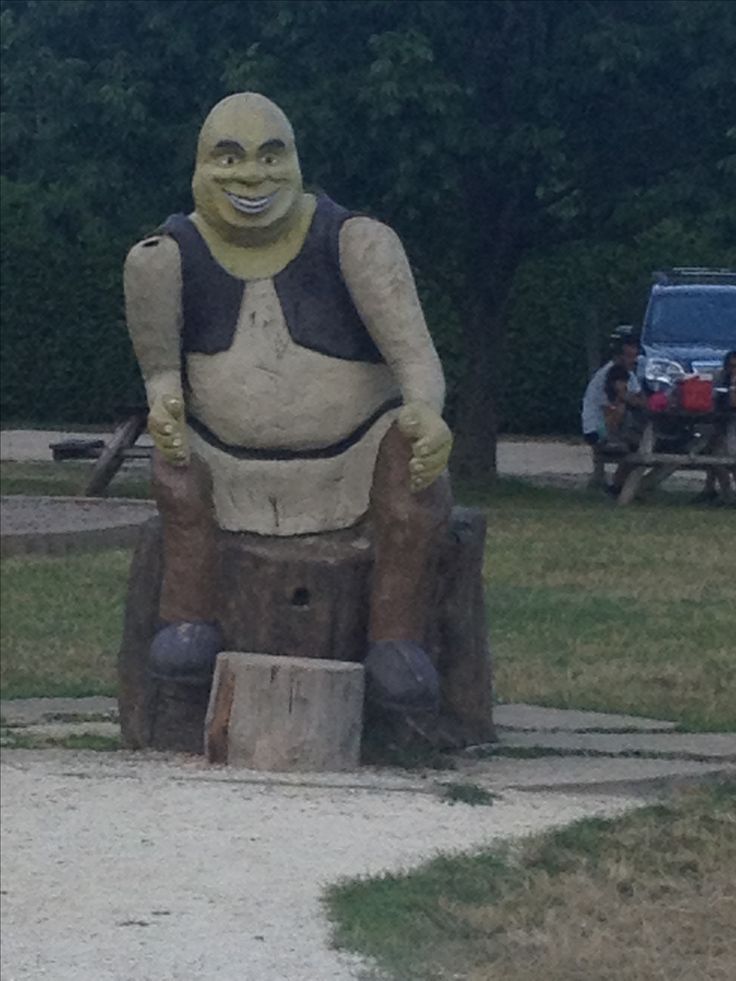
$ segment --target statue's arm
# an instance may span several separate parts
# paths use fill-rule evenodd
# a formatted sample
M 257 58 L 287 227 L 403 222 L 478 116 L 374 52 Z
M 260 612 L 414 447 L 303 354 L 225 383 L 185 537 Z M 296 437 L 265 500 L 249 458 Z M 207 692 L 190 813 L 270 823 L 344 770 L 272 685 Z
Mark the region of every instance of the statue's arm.
M 441 365 L 426 324 L 409 263 L 400 240 L 393 229 L 373 219 L 358 216 L 344 223 L 340 236 L 340 260 L 343 277 L 356 307 L 371 336 L 397 380 L 405 402 L 422 401 L 441 413 L 444 405 L 445 383 Z
M 135 245 L 126 258 L 124 269 L 124 288 L 127 325 L 144 380 L 149 408 L 148 427 L 156 445 L 171 463 L 180 464 L 186 462 L 187 452 L 181 372 L 180 340 L 182 325 L 182 284 L 180 254 L 174 239 L 162 235 L 149 238 Z
M 445 393 L 445 384 L 441 364 L 427 327 L 408 260 L 398 236 L 388 227 L 372 219 L 357 216 L 345 222 L 340 232 L 340 263 L 344 280 L 362 320 L 398 383 L 405 404 L 397 420 L 400 429 L 413 445 L 410 469 L 412 490 L 419 491 L 430 485 L 445 469 L 452 444 L 451 434 L 441 417 Z

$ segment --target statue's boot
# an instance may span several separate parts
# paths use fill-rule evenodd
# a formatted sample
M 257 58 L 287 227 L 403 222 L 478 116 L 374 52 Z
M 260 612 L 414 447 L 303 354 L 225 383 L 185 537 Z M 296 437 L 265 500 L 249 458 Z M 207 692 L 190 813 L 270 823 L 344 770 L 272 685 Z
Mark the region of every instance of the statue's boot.
M 185 467 L 172 467 L 157 450 L 153 462 L 153 492 L 163 521 L 163 575 L 159 611 L 160 625 L 151 645 L 150 660 L 152 673 L 162 680 L 199 685 L 210 684 L 217 655 L 222 648 L 222 636 L 216 617 L 215 598 L 217 563 L 215 535 L 216 528 L 212 496 L 211 476 L 205 463 L 194 455 Z
M 373 525 L 375 557 L 371 591 L 368 652 L 365 663 L 369 705 L 388 715 L 418 722 L 436 717 L 439 706 L 439 682 L 436 669 L 425 650 L 427 624 L 431 605 L 434 601 L 439 546 L 448 528 L 452 502 L 448 475 L 444 474 L 427 489 L 415 494 L 410 491 L 409 462 L 411 458 L 411 445 L 394 424 L 383 439 L 378 453 L 371 495 L 371 520 Z

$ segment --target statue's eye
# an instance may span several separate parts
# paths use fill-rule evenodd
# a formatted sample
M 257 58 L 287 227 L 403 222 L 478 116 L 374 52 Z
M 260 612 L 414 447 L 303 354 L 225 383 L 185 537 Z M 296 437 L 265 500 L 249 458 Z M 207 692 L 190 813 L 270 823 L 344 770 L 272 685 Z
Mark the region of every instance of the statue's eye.
M 219 159 L 219 163 L 223 166 L 232 166 L 236 161 L 236 157 L 231 154 L 223 156 Z
M 271 154 L 267 155 L 263 158 L 263 161 L 266 165 L 271 166 L 277 163 L 278 159 L 275 155 Z

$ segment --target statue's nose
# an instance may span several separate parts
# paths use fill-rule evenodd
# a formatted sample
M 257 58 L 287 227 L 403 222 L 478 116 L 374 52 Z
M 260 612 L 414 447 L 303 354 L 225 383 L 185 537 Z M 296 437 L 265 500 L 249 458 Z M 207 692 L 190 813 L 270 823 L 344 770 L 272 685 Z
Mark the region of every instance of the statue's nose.
M 247 163 L 239 166 L 236 179 L 241 183 L 248 185 L 255 185 L 260 183 L 264 180 L 266 175 L 264 169 L 260 164 L 254 163 Z

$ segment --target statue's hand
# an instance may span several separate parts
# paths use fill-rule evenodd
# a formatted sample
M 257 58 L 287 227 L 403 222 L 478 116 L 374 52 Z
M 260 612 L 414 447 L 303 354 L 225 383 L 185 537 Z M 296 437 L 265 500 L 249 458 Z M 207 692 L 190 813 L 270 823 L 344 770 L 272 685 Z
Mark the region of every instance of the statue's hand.
M 183 400 L 176 396 L 165 395 L 155 399 L 149 413 L 148 420 L 148 430 L 156 447 L 162 454 L 167 462 L 175 466 L 185 466 L 189 459 L 189 451 L 187 441 L 184 406 Z
M 440 415 L 429 404 L 419 401 L 413 401 L 404 406 L 400 412 L 397 420 L 400 431 L 412 443 L 412 456 L 409 464 L 411 485 L 411 490 L 416 493 L 430 486 L 446 468 L 452 445 L 452 434 Z

